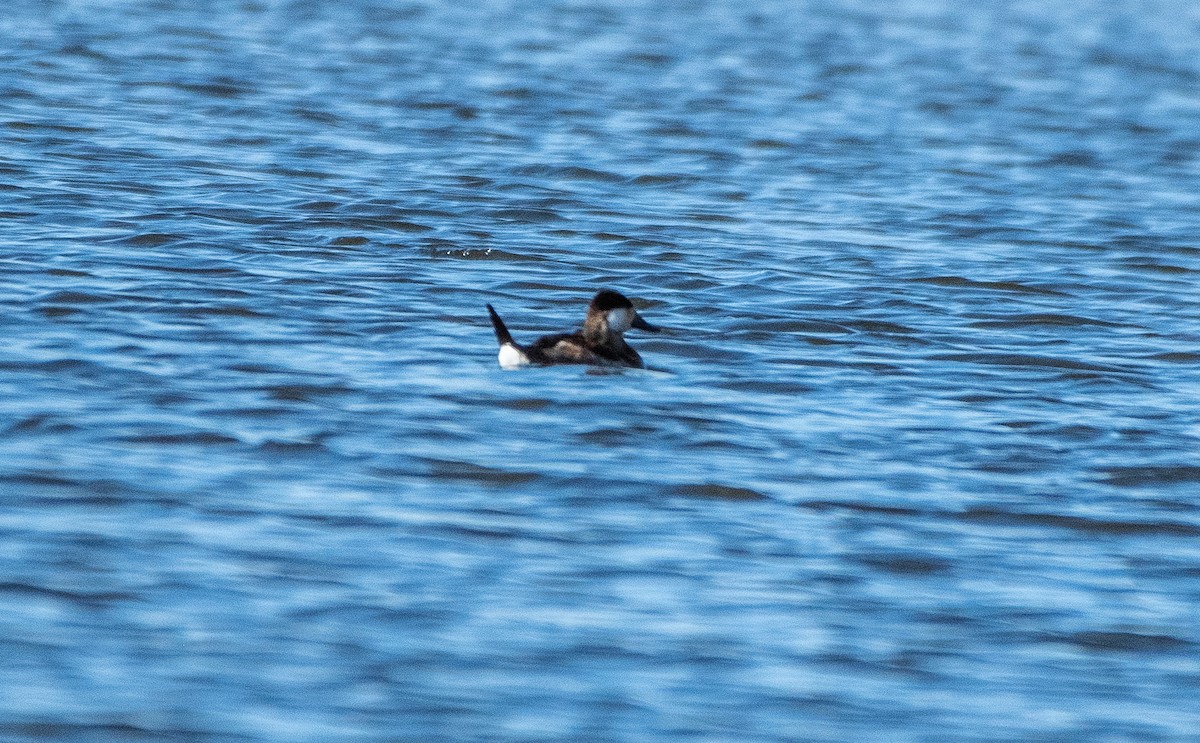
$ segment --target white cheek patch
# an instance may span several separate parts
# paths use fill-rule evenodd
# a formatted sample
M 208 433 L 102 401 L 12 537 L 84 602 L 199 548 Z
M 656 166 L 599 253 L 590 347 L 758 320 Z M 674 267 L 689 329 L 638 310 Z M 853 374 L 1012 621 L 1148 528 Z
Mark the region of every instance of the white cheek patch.
M 531 365 L 528 357 L 519 349 L 509 342 L 500 347 L 498 355 L 498 359 L 500 367 L 507 370 L 525 367 Z
M 632 327 L 633 318 L 633 314 L 632 310 L 625 308 L 611 309 L 607 314 L 607 322 L 610 330 L 620 333 L 627 331 Z

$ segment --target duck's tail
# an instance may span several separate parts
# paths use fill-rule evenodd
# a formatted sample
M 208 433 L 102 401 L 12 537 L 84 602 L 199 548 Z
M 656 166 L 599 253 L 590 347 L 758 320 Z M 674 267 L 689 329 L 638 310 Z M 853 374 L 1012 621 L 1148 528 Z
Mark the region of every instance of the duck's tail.
M 486 304 L 499 346 L 498 361 L 502 369 L 515 369 L 531 365 L 529 357 L 521 347 L 516 344 L 504 323 L 491 305 Z
M 502 320 L 491 305 L 486 304 L 498 343 L 502 346 L 508 344 L 515 345 L 512 337 Z

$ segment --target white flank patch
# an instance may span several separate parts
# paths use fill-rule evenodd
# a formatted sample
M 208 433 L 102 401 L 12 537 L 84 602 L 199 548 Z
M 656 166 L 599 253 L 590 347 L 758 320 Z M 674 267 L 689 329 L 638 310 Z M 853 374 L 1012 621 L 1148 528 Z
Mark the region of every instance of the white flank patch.
M 528 357 L 520 350 L 511 343 L 506 343 L 499 348 L 498 359 L 500 367 L 507 370 L 525 367 L 530 365 Z

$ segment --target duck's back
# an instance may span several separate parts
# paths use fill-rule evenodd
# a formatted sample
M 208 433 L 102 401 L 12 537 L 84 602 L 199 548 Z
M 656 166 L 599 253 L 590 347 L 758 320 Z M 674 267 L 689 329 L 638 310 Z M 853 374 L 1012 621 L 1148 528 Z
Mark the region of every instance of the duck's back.
M 536 364 L 588 364 L 610 366 L 624 366 L 640 368 L 644 365 L 634 349 L 623 343 L 623 349 L 589 344 L 581 332 L 543 336 L 525 349 L 530 361 Z
M 572 363 L 593 364 L 610 363 L 601 358 L 587 347 L 581 334 L 577 332 L 548 335 L 540 338 L 526 348 L 526 352 L 532 362 L 540 364 L 568 364 Z

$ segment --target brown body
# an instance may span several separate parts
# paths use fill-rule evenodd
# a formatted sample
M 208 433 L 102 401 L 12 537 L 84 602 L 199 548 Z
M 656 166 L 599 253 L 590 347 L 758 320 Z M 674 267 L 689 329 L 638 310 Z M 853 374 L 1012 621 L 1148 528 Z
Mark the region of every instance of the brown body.
M 532 363 L 544 365 L 550 364 L 573 363 L 640 368 L 645 366 L 638 353 L 618 334 L 596 335 L 589 337 L 585 329 L 571 334 L 560 334 L 541 337 L 531 345 L 523 348 Z

